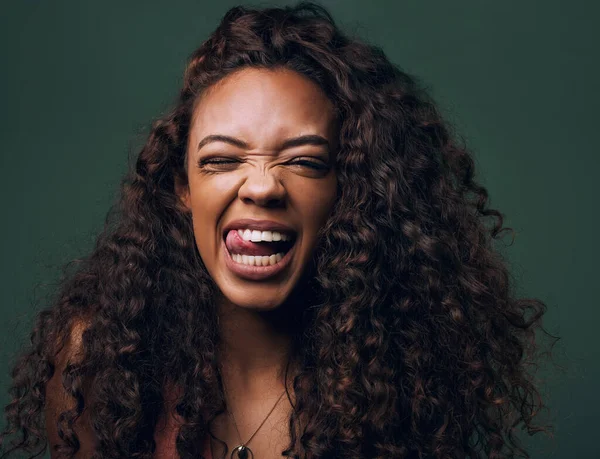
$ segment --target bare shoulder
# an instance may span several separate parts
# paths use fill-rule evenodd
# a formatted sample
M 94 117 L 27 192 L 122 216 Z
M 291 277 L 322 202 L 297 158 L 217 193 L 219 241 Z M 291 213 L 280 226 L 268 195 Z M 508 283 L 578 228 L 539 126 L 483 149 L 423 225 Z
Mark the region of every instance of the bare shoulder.
M 52 363 L 56 366 L 53 375 L 46 385 L 45 421 L 48 441 L 52 458 L 59 458 L 54 448 L 59 445 L 66 445 L 59 435 L 59 421 L 62 413 L 72 409 L 76 406 L 76 400 L 63 385 L 63 373 L 69 364 L 80 362 L 84 356 L 83 334 L 89 326 L 89 321 L 79 320 L 73 322 L 60 338 L 61 343 L 55 343 L 57 351 Z M 183 419 L 176 413 L 175 406 L 182 393 L 181 389 L 169 381 L 163 391 L 164 407 L 159 416 L 155 433 L 156 449 L 154 457 L 159 458 L 177 458 L 176 440 L 179 429 L 183 423 Z M 88 400 L 91 394 L 85 394 L 83 414 L 75 421 L 74 430 L 81 446 L 74 457 L 78 459 L 87 459 L 93 455 L 95 444 L 95 438 L 90 421 L 89 412 L 84 405 L 89 405 Z
M 52 362 L 55 368 L 53 376 L 46 385 L 45 407 L 44 411 L 48 440 L 50 447 L 51 457 L 55 457 L 55 446 L 64 444 L 60 437 L 58 425 L 61 413 L 73 409 L 76 405 L 76 401 L 66 389 L 63 384 L 63 372 L 69 363 L 80 362 L 83 356 L 83 334 L 88 326 L 88 322 L 83 320 L 75 320 L 59 339 L 61 343 L 55 343 L 58 350 Z M 82 414 L 75 424 L 74 429 L 80 443 L 80 448 L 75 458 L 89 457 L 93 449 L 93 438 L 85 408 Z

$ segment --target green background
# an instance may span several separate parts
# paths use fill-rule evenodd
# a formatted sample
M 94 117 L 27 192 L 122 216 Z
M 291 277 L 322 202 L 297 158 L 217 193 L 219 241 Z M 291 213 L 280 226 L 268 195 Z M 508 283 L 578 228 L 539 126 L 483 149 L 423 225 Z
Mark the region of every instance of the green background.
M 600 450 L 597 441 L 600 365 L 597 324 L 600 317 L 597 300 L 599 255 L 597 202 L 599 95 L 600 67 L 596 47 L 600 42 L 597 21 L 600 10 L 592 1 L 323 1 L 344 29 L 382 47 L 393 63 L 421 78 L 475 155 L 480 180 L 490 191 L 492 207 L 500 209 L 517 233 L 515 243 L 506 249 L 519 293 L 538 298 L 548 305 L 544 327 L 563 338 L 554 349 L 555 360 L 563 369 L 547 364 L 541 375 L 548 382 L 542 387 L 550 410 L 542 418 L 555 425 L 554 439 L 539 435 L 525 440 L 535 458 L 599 458 Z M 234 1 L 24 1 L 0 2 L 1 213 L 0 312 L 0 403 L 8 402 L 9 368 L 18 349 L 26 342 L 34 311 L 44 306 L 64 263 L 89 251 L 115 195 L 130 154 L 136 154 L 151 121 L 166 110 L 176 95 L 187 57 L 208 35 Z

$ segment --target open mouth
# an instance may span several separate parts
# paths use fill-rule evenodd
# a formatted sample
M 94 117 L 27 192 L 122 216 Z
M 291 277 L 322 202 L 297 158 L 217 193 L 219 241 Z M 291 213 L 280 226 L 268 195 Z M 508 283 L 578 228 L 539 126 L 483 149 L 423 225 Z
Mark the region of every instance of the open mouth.
M 296 241 L 296 234 L 291 232 L 263 231 L 245 229 L 229 230 L 224 236 L 225 245 L 233 261 L 238 264 L 249 266 L 260 266 L 265 267 L 277 265 L 293 247 Z

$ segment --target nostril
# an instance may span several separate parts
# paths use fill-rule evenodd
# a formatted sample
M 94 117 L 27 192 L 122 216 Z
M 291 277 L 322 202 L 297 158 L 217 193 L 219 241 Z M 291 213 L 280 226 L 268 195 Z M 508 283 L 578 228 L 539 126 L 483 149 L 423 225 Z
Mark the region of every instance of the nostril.
M 257 198 L 242 197 L 242 201 L 246 204 L 254 204 L 262 207 L 269 208 L 285 208 L 285 200 L 277 198 L 271 198 L 264 200 Z

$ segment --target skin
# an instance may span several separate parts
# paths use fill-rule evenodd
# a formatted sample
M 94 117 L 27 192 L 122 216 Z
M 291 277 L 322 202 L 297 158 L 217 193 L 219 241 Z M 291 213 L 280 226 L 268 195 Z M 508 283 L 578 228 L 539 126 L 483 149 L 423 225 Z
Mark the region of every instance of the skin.
M 286 306 L 299 299 L 296 290 L 313 254 L 318 232 L 330 214 L 335 201 L 337 182 L 333 164 L 339 133 L 334 106 L 321 89 L 309 79 L 291 70 L 243 69 L 223 79 L 204 94 L 195 107 L 187 147 L 187 184 L 178 184 L 178 193 L 185 207 L 191 212 L 195 238 L 202 260 L 221 293 L 219 301 L 221 336 L 220 362 L 229 407 L 235 417 L 241 438 L 246 442 L 263 420 L 284 390 L 283 370 L 289 354 L 291 324 L 286 322 Z M 223 229 L 229 222 L 241 218 L 271 220 L 288 224 L 297 232 L 295 253 L 288 267 L 275 277 L 259 281 L 245 279 L 232 272 L 225 264 Z M 285 395 L 249 445 L 257 457 L 278 457 L 288 443 L 287 420 L 291 410 Z M 215 435 L 226 441 L 230 449 L 239 444 L 239 437 L 229 417 L 225 415 L 216 419 L 211 428 Z M 315 135 L 327 140 L 327 145 L 304 145 L 283 149 L 284 140 L 305 135 Z M 244 148 L 220 141 L 209 143 L 198 149 L 201 139 L 214 134 L 232 136 L 248 144 Z

